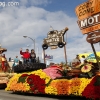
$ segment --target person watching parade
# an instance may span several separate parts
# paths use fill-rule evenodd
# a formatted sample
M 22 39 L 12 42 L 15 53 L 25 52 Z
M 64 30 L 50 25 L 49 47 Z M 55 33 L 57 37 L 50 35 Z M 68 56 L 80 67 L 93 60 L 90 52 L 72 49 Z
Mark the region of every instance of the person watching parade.
M 20 50 L 20 54 L 23 55 L 23 63 L 28 63 L 30 58 L 29 48 L 28 50 L 27 48 L 25 52 L 22 52 L 22 47 Z
M 19 59 L 17 55 L 16 58 L 14 60 L 14 66 L 18 65 L 19 63 Z
M 35 63 L 36 61 L 36 54 L 34 50 L 35 49 L 32 49 L 30 55 L 30 59 L 32 63 Z

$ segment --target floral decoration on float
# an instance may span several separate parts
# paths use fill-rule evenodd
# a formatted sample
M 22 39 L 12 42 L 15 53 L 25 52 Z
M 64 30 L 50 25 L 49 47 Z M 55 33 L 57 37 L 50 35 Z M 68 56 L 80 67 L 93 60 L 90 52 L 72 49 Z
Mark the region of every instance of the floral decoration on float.
M 100 90 L 100 76 L 93 76 L 88 78 L 84 77 L 76 77 L 76 76 L 70 79 L 66 78 L 68 77 L 67 74 L 69 71 L 70 70 L 66 71 L 66 75 L 67 77 L 63 77 L 63 75 L 64 74 L 59 73 L 59 69 L 61 73 L 62 72 L 64 71 L 61 66 L 55 65 L 54 65 L 44 69 L 40 69 L 35 71 L 27 72 L 16 74 L 11 78 L 7 85 L 7 86 L 6 90 L 9 91 L 26 93 L 41 94 L 57 95 L 72 96 L 70 95 L 79 96 L 83 96 L 87 98 L 100 98 L 99 92 Z M 80 69 L 81 69 L 82 73 L 88 73 L 92 71 L 92 65 L 90 68 L 90 65 L 82 65 Z

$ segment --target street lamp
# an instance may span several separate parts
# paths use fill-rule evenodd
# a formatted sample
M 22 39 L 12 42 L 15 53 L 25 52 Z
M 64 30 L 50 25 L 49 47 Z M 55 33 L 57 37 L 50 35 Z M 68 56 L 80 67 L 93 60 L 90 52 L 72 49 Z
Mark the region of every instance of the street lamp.
M 33 38 L 26 36 L 22 36 L 25 38 L 29 38 L 33 41 L 34 45 L 34 52 L 35 50 L 35 39 L 31 39 Z

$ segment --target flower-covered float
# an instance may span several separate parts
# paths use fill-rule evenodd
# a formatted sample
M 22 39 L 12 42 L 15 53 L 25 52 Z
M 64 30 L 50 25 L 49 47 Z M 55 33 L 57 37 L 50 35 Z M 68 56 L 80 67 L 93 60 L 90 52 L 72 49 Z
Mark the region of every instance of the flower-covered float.
M 90 64 L 85 64 L 81 65 L 76 69 L 71 69 L 70 67 L 66 67 L 66 69 L 61 68 L 64 66 L 60 65 L 53 65 L 43 69 L 40 69 L 32 71 L 22 72 L 18 73 L 11 78 L 7 85 L 6 90 L 9 91 L 17 92 L 22 93 L 26 93 L 41 94 L 56 95 L 73 96 L 82 96 L 88 98 L 92 98 L 97 99 L 95 98 L 100 98 L 100 76 L 95 74 L 92 73 L 94 73 L 93 71 L 94 67 Z

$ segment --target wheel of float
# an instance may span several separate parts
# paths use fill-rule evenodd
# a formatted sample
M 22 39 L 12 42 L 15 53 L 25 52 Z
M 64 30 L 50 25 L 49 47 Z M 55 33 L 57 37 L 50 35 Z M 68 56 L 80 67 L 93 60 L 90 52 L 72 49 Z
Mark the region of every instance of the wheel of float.
M 48 46 L 47 44 L 43 44 L 42 46 L 43 50 L 45 50 L 49 47 Z
M 18 73 L 30 71 L 34 71 L 40 69 L 45 69 L 46 68 L 46 64 L 42 63 L 28 63 L 26 64 L 20 64 L 16 66 L 14 66 L 14 72 Z
M 64 43 L 60 42 L 58 44 L 59 49 L 60 47 L 61 49 L 64 45 Z

